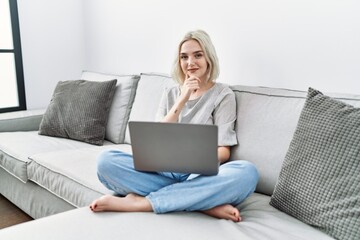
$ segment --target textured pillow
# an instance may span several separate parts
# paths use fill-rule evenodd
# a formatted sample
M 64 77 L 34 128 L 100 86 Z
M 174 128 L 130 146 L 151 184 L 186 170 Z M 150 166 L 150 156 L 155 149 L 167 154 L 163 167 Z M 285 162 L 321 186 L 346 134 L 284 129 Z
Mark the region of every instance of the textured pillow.
M 276 208 L 289 214 L 325 232 L 336 239 L 360 239 L 360 109 L 329 97 L 316 90 L 309 88 L 307 99 L 304 106 L 295 132 L 283 164 L 270 204 Z
M 109 115 L 105 135 L 105 139 L 117 144 L 124 142 L 126 128 L 136 91 L 138 81 L 140 77 L 139 75 L 118 75 L 87 71 L 82 72 L 81 79 L 85 80 L 96 81 L 104 81 L 108 80 L 117 79 L 117 83 L 111 107 L 110 106 Z
M 102 145 L 104 140 L 107 120 L 109 111 L 113 97 L 117 80 L 106 81 L 102 82 L 95 82 L 83 80 L 75 80 L 73 81 L 60 81 L 55 88 L 52 99 L 42 119 L 39 130 L 39 134 L 73 139 L 97 145 Z

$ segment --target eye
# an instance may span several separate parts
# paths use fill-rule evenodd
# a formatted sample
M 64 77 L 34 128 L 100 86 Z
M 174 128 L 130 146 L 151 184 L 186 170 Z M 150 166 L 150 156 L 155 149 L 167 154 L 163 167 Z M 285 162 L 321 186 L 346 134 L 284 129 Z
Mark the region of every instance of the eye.
M 185 55 L 181 55 L 180 58 L 181 60 L 185 60 L 189 57 Z
M 200 58 L 204 55 L 201 53 L 196 53 L 195 56 L 198 60 Z

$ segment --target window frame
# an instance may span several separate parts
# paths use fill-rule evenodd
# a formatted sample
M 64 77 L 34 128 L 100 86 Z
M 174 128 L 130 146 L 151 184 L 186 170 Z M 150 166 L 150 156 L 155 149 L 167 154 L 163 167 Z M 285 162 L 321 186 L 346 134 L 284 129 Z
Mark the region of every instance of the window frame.
M 19 105 L 15 107 L 0 108 L 0 113 L 16 111 L 25 110 L 27 109 L 26 104 L 25 88 L 24 79 L 23 69 L 22 56 L 21 46 L 20 33 L 19 20 L 18 15 L 17 0 L 9 0 L 9 5 L 11 21 L 12 28 L 13 46 L 13 50 L 7 49 L 0 49 L 0 53 L 13 53 L 14 57 L 16 72 L 17 89 L 18 95 L 18 99 Z

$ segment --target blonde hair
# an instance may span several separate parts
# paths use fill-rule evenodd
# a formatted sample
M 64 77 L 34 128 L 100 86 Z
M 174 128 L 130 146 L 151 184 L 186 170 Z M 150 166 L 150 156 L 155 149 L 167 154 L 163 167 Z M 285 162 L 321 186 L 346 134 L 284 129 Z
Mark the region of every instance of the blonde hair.
M 172 75 L 173 79 L 177 81 L 181 85 L 185 79 L 185 75 L 181 69 L 180 60 L 180 54 L 181 48 L 184 42 L 191 40 L 195 40 L 199 43 L 201 47 L 204 52 L 204 56 L 207 62 L 208 66 L 207 72 L 208 76 L 206 80 L 209 81 L 209 80 L 214 81 L 218 78 L 219 74 L 219 63 L 217 55 L 215 49 L 214 45 L 213 45 L 209 35 L 205 31 L 201 30 L 197 30 L 195 31 L 191 31 L 187 33 L 179 44 L 178 47 L 174 63 L 173 62 Z

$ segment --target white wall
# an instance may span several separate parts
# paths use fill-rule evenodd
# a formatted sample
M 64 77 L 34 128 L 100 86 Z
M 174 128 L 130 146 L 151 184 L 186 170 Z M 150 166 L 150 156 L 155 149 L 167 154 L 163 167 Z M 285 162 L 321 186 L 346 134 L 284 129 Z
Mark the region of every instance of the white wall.
M 187 31 L 199 28 L 206 30 L 211 36 L 218 52 L 221 64 L 221 76 L 219 80 L 230 84 L 258 85 L 305 90 L 310 86 L 326 92 L 337 92 L 360 93 L 360 1 L 354 0 L 221 0 L 214 1 L 202 0 L 151 0 L 88 0 L 84 2 L 86 26 L 86 68 L 108 72 L 132 73 L 153 71 L 158 72 L 169 72 L 178 42 Z
M 219 56 L 221 67 L 221 76 L 219 81 L 232 84 L 267 86 L 305 90 L 310 86 L 326 92 L 360 93 L 360 1 L 356 0 L 221 0 L 214 1 L 200 0 L 52 0 L 18 0 L 28 109 L 47 105 L 57 81 L 72 78 L 78 78 L 82 69 L 113 73 L 163 72 L 169 73 L 178 42 L 187 31 L 200 28 L 206 30 L 212 38 Z
M 82 1 L 74 0 L 18 0 L 18 7 L 20 26 L 25 85 L 27 108 L 30 109 L 43 108 L 48 105 L 57 82 L 61 80 L 78 79 L 84 66 L 84 34 L 83 32 Z

